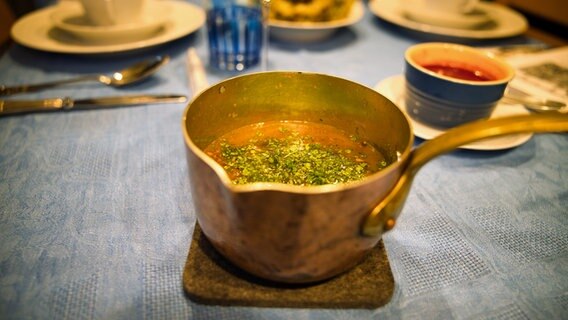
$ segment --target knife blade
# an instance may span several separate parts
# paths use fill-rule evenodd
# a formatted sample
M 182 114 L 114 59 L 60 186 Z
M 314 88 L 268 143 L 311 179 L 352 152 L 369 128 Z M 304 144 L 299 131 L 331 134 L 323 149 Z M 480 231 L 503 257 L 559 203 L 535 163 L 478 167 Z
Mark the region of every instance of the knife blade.
M 186 95 L 128 95 L 126 96 L 116 96 L 93 98 L 81 99 L 75 100 L 69 97 L 43 99 L 35 100 L 0 100 L 0 116 L 21 113 L 54 111 L 78 109 L 90 109 L 105 108 L 151 104 L 176 103 L 182 103 L 187 101 Z

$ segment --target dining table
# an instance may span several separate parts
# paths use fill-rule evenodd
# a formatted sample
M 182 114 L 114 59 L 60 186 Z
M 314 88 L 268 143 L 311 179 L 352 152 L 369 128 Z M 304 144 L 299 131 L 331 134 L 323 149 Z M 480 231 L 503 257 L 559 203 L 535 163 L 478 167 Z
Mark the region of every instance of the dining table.
M 209 303 L 192 299 L 184 287 L 184 274 L 197 220 L 190 184 L 182 126 L 183 113 L 195 94 L 188 79 L 188 50 L 193 50 L 202 61 L 209 86 L 235 76 L 261 71 L 258 66 L 241 72 L 225 72 L 209 66 L 206 26 L 171 40 L 141 48 L 103 53 L 49 51 L 14 42 L 0 58 L 0 85 L 8 86 L 66 79 L 88 74 L 110 74 L 140 60 L 166 54 L 171 60 L 146 80 L 123 87 L 113 87 L 94 82 L 76 83 L 40 91 L 0 97 L 5 100 L 69 97 L 75 99 L 136 94 L 176 94 L 188 96 L 188 102 L 17 114 L 0 116 L 0 319 L 8 319 L 464 319 L 567 319 L 568 311 L 568 135 L 561 133 L 543 133 L 531 135 L 517 145 L 485 150 L 462 148 L 434 158 L 418 173 L 395 228 L 381 236 L 394 284 L 391 296 L 379 307 L 360 307 L 292 305 L 263 305 L 230 303 Z M 361 20 L 337 30 L 328 38 L 313 42 L 269 38 L 267 71 L 297 71 L 334 75 L 374 89 L 382 81 L 403 75 L 405 49 L 421 42 L 457 42 L 479 48 L 539 43 L 524 34 L 487 39 L 470 39 L 413 30 L 385 20 L 372 13 L 366 0 Z M 416 136 L 414 148 L 426 140 Z M 366 285 L 355 280 L 353 286 Z

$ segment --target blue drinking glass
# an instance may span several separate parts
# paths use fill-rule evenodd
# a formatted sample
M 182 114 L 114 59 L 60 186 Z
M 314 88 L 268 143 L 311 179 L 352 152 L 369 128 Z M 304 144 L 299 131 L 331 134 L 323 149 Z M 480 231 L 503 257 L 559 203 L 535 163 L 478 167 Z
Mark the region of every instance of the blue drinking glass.
M 222 70 L 233 71 L 242 71 L 250 67 L 258 65 L 264 57 L 263 48 L 266 37 L 265 18 L 263 14 L 263 0 L 212 0 L 206 8 L 207 12 L 207 30 L 208 36 L 210 57 L 209 61 L 210 65 Z

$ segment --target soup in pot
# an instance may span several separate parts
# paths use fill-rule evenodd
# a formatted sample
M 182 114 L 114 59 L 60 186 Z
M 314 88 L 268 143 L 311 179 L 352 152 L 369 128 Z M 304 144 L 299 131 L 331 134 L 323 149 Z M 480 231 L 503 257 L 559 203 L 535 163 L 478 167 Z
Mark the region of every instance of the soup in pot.
M 259 182 L 269 182 L 299 185 L 317 185 L 334 184 L 355 181 L 381 170 L 390 164 L 387 157 L 375 146 L 360 137 L 348 133 L 329 125 L 308 122 L 290 121 L 273 121 L 250 125 L 231 131 L 220 137 L 207 146 L 204 151 L 224 168 L 233 183 L 240 184 Z

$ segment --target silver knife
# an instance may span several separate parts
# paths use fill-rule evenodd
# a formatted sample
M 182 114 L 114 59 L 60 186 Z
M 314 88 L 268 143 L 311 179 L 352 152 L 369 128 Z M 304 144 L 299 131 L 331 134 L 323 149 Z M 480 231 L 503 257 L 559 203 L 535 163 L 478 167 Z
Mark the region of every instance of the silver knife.
M 74 100 L 70 97 L 58 98 L 53 98 L 37 100 L 0 100 L 0 116 L 20 113 L 53 111 L 77 109 L 91 109 L 150 104 L 175 103 L 182 103 L 187 101 L 187 97 L 183 95 L 131 95 L 127 96 L 120 96 L 93 98 Z

